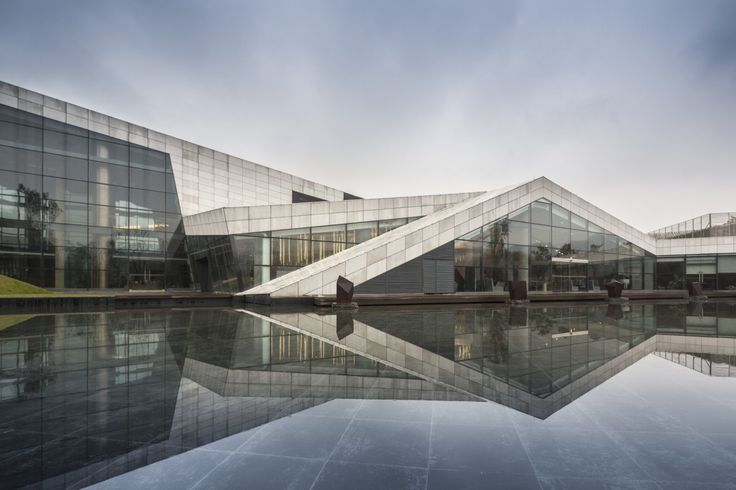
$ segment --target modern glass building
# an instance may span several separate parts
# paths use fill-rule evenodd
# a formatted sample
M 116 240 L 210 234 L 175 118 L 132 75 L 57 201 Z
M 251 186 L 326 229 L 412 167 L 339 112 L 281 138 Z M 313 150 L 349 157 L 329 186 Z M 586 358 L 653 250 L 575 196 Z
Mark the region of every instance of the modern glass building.
M 629 290 L 685 289 L 687 281 L 699 280 L 709 289 L 736 289 L 736 213 L 711 214 L 644 234 L 545 178 L 487 192 L 367 199 L 200 146 L 12 85 L 0 82 L 0 273 L 51 289 L 186 289 L 290 297 L 333 293 L 335 279 L 341 274 L 355 283 L 359 293 L 435 293 L 504 291 L 511 280 L 526 280 L 531 291 L 598 291 L 611 279 L 620 279 Z

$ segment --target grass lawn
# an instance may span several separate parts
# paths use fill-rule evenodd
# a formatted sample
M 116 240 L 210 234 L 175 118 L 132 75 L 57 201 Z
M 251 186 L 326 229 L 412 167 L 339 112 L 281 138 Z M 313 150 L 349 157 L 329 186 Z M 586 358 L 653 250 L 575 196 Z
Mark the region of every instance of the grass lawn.
M 14 279 L 0 274 L 0 295 L 5 296 L 36 295 L 50 295 L 52 293 L 44 289 L 25 282 Z

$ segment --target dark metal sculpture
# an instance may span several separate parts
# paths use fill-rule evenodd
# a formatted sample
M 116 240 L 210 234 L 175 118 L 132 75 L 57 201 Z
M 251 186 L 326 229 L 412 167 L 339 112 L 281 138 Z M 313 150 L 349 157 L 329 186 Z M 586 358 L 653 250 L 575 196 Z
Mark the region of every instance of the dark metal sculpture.
M 336 287 L 336 303 L 339 305 L 350 305 L 352 302 L 354 291 L 354 284 L 343 276 L 339 276 L 337 280 Z
M 527 301 L 528 297 L 527 282 L 514 280 L 509 283 L 509 292 L 511 301 Z
M 692 297 L 698 297 L 696 298 L 705 297 L 704 292 L 702 287 L 702 283 L 694 281 L 689 281 L 687 287 L 689 296 Z
M 624 314 L 623 307 L 619 304 L 608 304 L 607 310 L 606 317 L 613 320 L 619 320 L 623 318 Z
M 687 303 L 687 316 L 702 318 L 704 315 L 703 302 L 693 301 Z
M 336 333 L 339 340 L 343 339 L 354 332 L 354 322 L 352 314 L 353 313 L 347 312 L 338 311 L 336 315 Z
M 354 288 L 354 284 L 343 276 L 339 276 L 336 283 L 336 302 L 332 303 L 332 308 L 339 310 L 341 309 L 354 310 L 358 308 L 357 303 L 353 302 Z
M 528 306 L 509 306 L 509 326 L 514 327 L 526 327 L 528 324 Z
M 624 284 L 619 281 L 614 279 L 605 284 L 606 290 L 607 288 L 608 298 L 613 299 L 618 299 L 622 297 L 622 293 L 624 289 Z

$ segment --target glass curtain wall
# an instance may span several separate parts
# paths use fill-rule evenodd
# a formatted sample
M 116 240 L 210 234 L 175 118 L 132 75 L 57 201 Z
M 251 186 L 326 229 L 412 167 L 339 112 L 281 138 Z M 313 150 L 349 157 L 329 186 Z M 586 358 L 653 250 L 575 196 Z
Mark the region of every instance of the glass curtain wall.
M 189 246 L 193 262 L 207 260 L 209 279 L 205 282 L 211 282 L 213 289 L 233 292 L 246 290 L 325 258 L 399 227 L 419 218 L 399 218 L 394 219 L 286 230 L 227 236 L 198 236 L 189 238 Z M 204 269 L 200 274 L 199 269 L 195 267 L 198 276 L 205 274 Z M 201 286 L 204 278 L 198 277 Z
M 678 256 L 656 257 L 656 289 L 686 289 L 689 281 L 702 282 L 705 289 L 736 289 L 736 255 L 693 255 L 689 256 Z
M 557 205 L 542 199 L 467 234 L 455 241 L 455 278 L 457 291 L 502 291 L 508 289 L 508 281 L 525 280 L 532 291 L 572 291 L 603 290 L 606 282 L 614 278 L 622 281 L 627 289 L 654 289 L 655 257 L 642 249 Z
M 105 288 L 156 289 L 190 287 L 191 283 L 182 220 L 169 155 L 5 106 L 0 106 L 0 273 L 41 286 L 55 288 Z

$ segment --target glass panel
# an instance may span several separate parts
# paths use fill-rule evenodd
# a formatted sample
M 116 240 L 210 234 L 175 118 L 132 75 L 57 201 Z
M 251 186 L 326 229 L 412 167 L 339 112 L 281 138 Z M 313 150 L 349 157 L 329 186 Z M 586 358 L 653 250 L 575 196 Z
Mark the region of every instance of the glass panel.
M 481 256 L 482 250 L 480 242 L 467 241 L 463 240 L 455 240 L 454 244 L 455 246 L 455 265 L 460 266 L 481 266 Z
M 686 266 L 686 274 L 716 274 L 716 256 L 698 256 L 696 257 L 687 257 Z
M 379 221 L 379 235 L 387 232 L 397 228 L 408 223 L 406 218 L 399 218 L 397 219 L 387 220 L 383 220 Z
M 166 204 L 166 210 L 168 213 L 181 214 L 181 211 L 179 205 L 178 199 L 176 194 L 167 193 L 165 194 Z
M 130 203 L 131 213 L 134 209 L 141 208 L 162 211 L 166 211 L 166 202 L 164 193 L 147 190 L 136 189 L 130 188 Z
M 274 238 L 289 238 L 306 240 L 310 240 L 310 232 L 309 228 L 303 228 L 299 229 L 294 229 L 274 231 L 270 234 Z
M 128 214 L 128 207 L 114 207 L 90 205 L 89 207 L 90 215 L 90 225 L 94 226 L 123 228 L 127 229 L 129 225 Z
M 48 227 L 48 233 L 47 242 L 50 247 L 70 247 L 68 246 L 82 247 L 86 246 L 88 242 L 87 231 L 87 227 L 83 226 L 56 224 L 50 224 Z
M 573 213 L 571 213 L 571 227 L 574 229 L 583 230 L 587 230 L 588 221 L 583 218 Z
M 460 237 L 458 238 L 462 240 L 478 241 L 482 240 L 483 234 L 483 229 L 482 227 L 473 230 L 466 234 Z
M 577 230 L 571 230 L 571 252 L 574 257 L 583 259 L 587 257 L 588 245 L 588 233 L 583 231 Z
M 241 264 L 270 265 L 270 238 L 263 236 L 234 236 L 233 238 L 236 263 Z
M 555 256 L 571 256 L 571 234 L 570 229 L 556 228 L 552 228 L 552 246 Z
M 157 232 L 144 230 L 132 229 L 129 232 L 129 249 L 133 251 L 147 252 L 159 254 L 163 254 L 166 249 L 166 234 L 163 232 Z
M 87 225 L 88 219 L 88 206 L 82 203 L 58 202 L 56 211 L 52 217 L 50 217 L 49 222 L 68 224 Z
M 375 220 L 370 222 L 358 223 L 351 223 L 347 224 L 347 234 L 346 241 L 352 243 L 360 243 L 372 239 L 378 235 L 378 224 Z
M 618 254 L 618 238 L 614 235 L 609 234 L 605 234 L 604 241 L 604 252 L 609 253 Z
M 135 188 L 155 190 L 162 192 L 165 191 L 165 173 L 135 168 L 130 168 L 130 186 Z
M 455 289 L 459 292 L 473 292 L 482 290 L 483 286 L 483 282 L 481 278 L 480 267 L 455 266 Z M 469 243 L 476 243 L 474 242 L 466 242 Z
M 538 247 L 549 248 L 551 245 L 551 227 L 544 225 L 533 224 L 531 227 L 531 245 L 534 247 Z
M 484 287 L 483 290 L 488 291 L 503 291 L 506 278 L 505 269 L 506 265 L 505 258 L 505 249 L 502 242 L 495 243 L 483 243 L 483 261 L 482 259 Z
M 540 291 L 546 291 L 551 288 L 550 279 L 550 271 L 551 249 L 544 246 L 530 247 L 529 264 L 529 290 Z
M 589 250 L 592 252 L 604 252 L 604 247 L 605 235 L 601 233 L 590 232 L 588 236 L 589 242 Z
M 27 193 L 30 199 L 37 195 L 40 199 L 40 195 L 42 188 L 40 176 L 15 172 L 4 171 L 0 171 L 0 195 L 7 196 L 18 196 L 20 191 L 22 202 L 25 202 L 23 195 Z
M 127 166 L 113 164 L 94 161 L 89 161 L 89 177 L 90 181 L 106 184 L 112 184 L 122 186 L 128 186 L 129 182 L 129 171 Z
M 483 241 L 493 243 L 506 243 L 508 240 L 508 226 L 509 228 L 508 220 L 504 218 L 495 222 L 488 224 L 483 227 Z
M 570 217 L 571 212 L 553 203 L 552 208 L 552 225 L 555 226 L 565 228 L 570 228 L 571 224 Z
M 43 123 L 43 119 L 41 116 L 24 111 L 18 110 L 4 105 L 0 105 L 0 121 L 2 121 L 41 128 Z
M 342 251 L 346 249 L 347 245 L 342 242 L 313 241 L 311 245 L 312 255 L 312 262 L 316 262 L 334 254 Z
M 127 208 L 129 203 L 128 188 L 109 185 L 91 183 L 89 184 L 90 190 L 90 204 L 95 204 L 99 205 L 112 206 L 120 208 Z
M 44 154 L 43 171 L 45 175 L 70 179 L 83 180 L 87 180 L 88 170 L 88 164 L 86 160 L 75 158 L 51 154 Z
M 37 150 L 42 150 L 43 133 L 41 129 L 34 128 L 0 121 L 0 144 L 19 148 Z
M 128 231 L 123 229 L 116 229 L 97 227 L 89 227 L 89 242 L 91 246 L 98 248 L 124 250 L 128 250 Z
M 728 256 L 722 255 L 718 257 L 718 273 L 736 273 L 736 256 Z
M 534 223 L 547 225 L 551 225 L 551 203 L 538 201 L 531 204 L 531 221 Z
M 599 233 L 605 233 L 605 230 L 591 222 L 588 222 L 588 230 L 592 232 Z
M 524 206 L 509 214 L 509 220 L 523 221 L 527 222 L 529 221 L 530 213 L 529 206 Z
M 618 242 L 619 240 L 619 255 L 625 255 L 627 256 L 632 255 L 632 245 L 630 242 L 619 237 Z
M 0 146 L 0 170 L 5 170 L 23 172 L 28 173 L 41 174 L 42 164 L 42 153 L 40 152 L 15 148 L 4 146 Z
M 44 177 L 44 194 L 47 194 L 49 199 L 60 201 L 64 201 L 87 202 L 87 196 L 88 194 L 86 181 L 80 181 L 48 177 Z
M 165 188 L 166 192 L 173 193 L 175 194 L 177 192 L 175 183 L 174 174 L 170 173 L 166 173 L 165 176 Z
M 346 229 L 345 225 L 329 225 L 331 226 L 313 227 L 311 231 L 311 239 L 315 241 L 346 242 Z
M 310 242 L 306 240 L 279 238 L 272 238 L 271 264 L 275 266 L 301 267 L 310 263 Z M 281 268 L 277 267 L 277 274 L 281 272 Z
M 148 170 L 153 170 L 161 172 L 165 172 L 166 166 L 166 156 L 164 153 L 132 145 L 130 147 L 130 166 Z
M 166 216 L 164 212 L 138 209 L 131 208 L 129 218 L 129 229 L 134 230 L 165 231 L 166 227 Z
M 95 139 L 90 139 L 90 150 L 89 159 L 96 160 L 126 165 L 128 165 L 128 145 Z
M 61 133 L 54 131 L 45 130 L 44 135 L 43 148 L 45 152 L 57 153 L 63 155 L 87 159 L 88 155 L 88 145 L 87 138 L 74 135 Z
M 510 221 L 509 224 L 509 243 L 520 245 L 529 245 L 529 224 L 520 222 Z
M 507 261 L 509 269 L 528 268 L 529 260 L 529 247 L 513 245 L 509 245 L 508 250 Z

